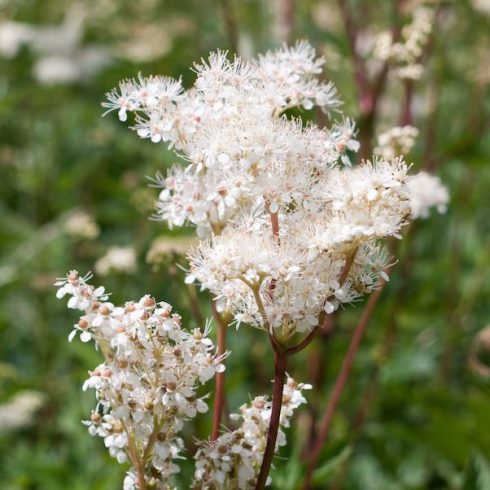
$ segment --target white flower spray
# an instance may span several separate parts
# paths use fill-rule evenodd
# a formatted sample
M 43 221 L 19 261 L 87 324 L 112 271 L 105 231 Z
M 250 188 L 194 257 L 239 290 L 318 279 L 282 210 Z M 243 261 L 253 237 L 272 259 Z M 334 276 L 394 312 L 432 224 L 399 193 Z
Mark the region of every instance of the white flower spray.
M 214 345 L 207 336 L 209 327 L 203 332 L 198 329 L 191 332 L 182 329 L 180 316 L 171 312 L 171 306 L 163 302 L 157 303 L 149 294 L 136 302 L 129 302 L 121 307 L 110 303 L 103 287 L 95 288 L 86 282 L 90 277 L 81 278 L 76 271 L 71 271 L 66 278 L 57 281 L 59 299 L 69 294 L 68 307 L 84 312 L 70 335 L 70 341 L 78 332 L 83 342 L 93 340 L 104 356 L 104 362 L 95 368 L 83 385 L 83 389 L 95 389 L 98 403 L 89 420 L 85 422 L 91 435 L 102 437 L 111 455 L 121 464 L 129 460 L 132 466 L 124 483 L 124 489 L 147 488 L 168 489 L 171 475 L 180 471 L 174 460 L 182 457 L 183 441 L 178 435 L 186 421 L 195 417 L 198 412 L 206 412 L 208 408 L 204 398 L 197 395 L 197 387 L 211 379 L 215 373 L 224 370 L 222 359 L 213 353 Z
M 226 432 L 213 442 L 201 441 L 195 456 L 196 464 L 193 488 L 203 490 L 211 490 L 216 488 L 245 490 L 254 488 L 262 460 L 262 456 L 266 446 L 266 439 L 271 413 L 271 402 L 266 398 L 262 396 L 256 398 L 248 405 L 241 405 L 239 414 L 232 414 L 231 418 L 235 420 L 242 420 L 239 428 L 231 432 Z M 305 384 L 299 384 L 292 378 L 288 377 L 284 387 L 280 423 L 281 427 L 289 427 L 290 419 L 297 408 L 306 401 L 302 394 L 302 390 L 312 389 L 311 385 Z M 284 433 L 280 428 L 275 448 L 286 445 L 286 438 Z
M 210 441 L 198 442 L 194 488 L 265 488 L 274 453 L 285 441 L 281 427 L 287 427 L 294 408 L 305 402 L 300 390 L 310 388 L 286 377 L 287 358 L 305 348 L 327 323 L 329 314 L 375 290 L 385 280 L 392 260 L 382 241 L 392 237 L 399 239 L 406 222 L 424 212 L 415 212 L 413 180 L 399 151 L 413 144 L 414 131 L 400 130 L 401 137 L 393 144 L 394 130 L 386 137 L 392 152 L 379 151 L 377 157 L 353 167 L 351 158 L 359 149 L 354 122 L 344 116 L 324 129 L 286 116 L 283 111 L 295 107 L 307 111 L 316 106 L 324 112 L 338 113 L 340 104 L 334 86 L 319 79 L 324 62 L 305 41 L 246 62 L 236 57 L 231 61 L 220 50 L 194 66 L 197 81 L 185 91 L 180 80 L 155 76 L 120 82 L 119 88 L 109 93 L 105 107 L 126 121 L 130 112 L 134 112 L 136 134 L 155 143 L 165 142 L 187 165 L 175 165 L 166 176 L 157 175 L 155 182 L 161 189 L 155 215 L 172 227 L 192 223 L 203 240 L 188 253 L 190 265 L 186 282 L 198 282 L 212 293 L 218 340 L 217 352 L 212 355 L 213 343 L 200 330 L 189 334 L 180 328 L 180 317 L 170 314 L 170 307 L 147 296 L 120 309 L 109 303 L 103 289 L 94 289 L 73 271 L 60 284 L 59 296 L 70 294 L 69 306 L 86 312 L 74 329 L 85 342 L 93 338 L 105 356 L 105 362 L 94 371 L 85 386 L 95 388 L 99 403 L 90 423 L 90 431 L 103 437 L 113 456 L 132 464 L 124 489 L 145 488 L 147 483 L 166 489 L 171 475 L 179 470 L 174 461 L 182 452 L 182 442 L 178 435 L 184 421 L 207 408 L 204 400 L 195 395 L 196 386 L 217 375 L 212 435 Z M 272 400 L 260 396 L 240 409 L 242 424 L 237 430 L 218 435 L 223 404 L 223 364 L 227 326 L 232 319 L 237 325 L 245 323 L 264 331 L 269 338 L 275 361 Z M 414 63 L 429 33 L 426 14 L 417 17 L 415 25 L 402 31 L 407 63 Z M 442 205 L 442 197 L 429 205 Z
M 404 27 L 401 32 L 401 39 L 395 43 L 393 38 L 393 34 L 389 32 L 383 32 L 378 37 L 374 49 L 374 56 L 379 59 L 384 61 L 388 61 L 394 65 L 396 75 L 403 80 L 417 80 L 421 79 L 424 73 L 425 69 L 421 61 L 424 49 L 428 42 L 433 28 L 433 18 L 435 14 L 435 7 L 427 5 L 421 5 L 416 8 L 413 13 L 412 22 Z

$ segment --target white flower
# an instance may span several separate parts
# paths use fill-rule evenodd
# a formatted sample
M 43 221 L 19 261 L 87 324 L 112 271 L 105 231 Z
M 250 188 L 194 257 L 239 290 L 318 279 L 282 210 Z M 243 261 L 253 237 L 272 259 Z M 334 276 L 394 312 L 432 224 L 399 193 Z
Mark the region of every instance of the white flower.
M 375 154 L 387 159 L 391 159 L 401 155 L 406 155 L 412 150 L 419 132 L 417 128 L 408 125 L 401 127 L 394 127 L 379 135 L 377 141 L 378 144 L 374 151 Z
M 126 273 L 130 273 L 134 271 L 136 267 L 136 251 L 131 247 L 124 247 L 114 246 L 109 249 L 106 254 L 97 261 L 95 265 L 95 270 L 99 275 L 104 276 L 108 275 L 112 271 Z
M 92 216 L 84 211 L 76 211 L 70 215 L 64 224 L 64 228 L 67 234 L 75 238 L 93 240 L 99 235 L 100 229 Z
M 417 80 L 421 78 L 424 72 L 424 68 L 419 62 L 423 54 L 423 50 L 428 41 L 433 28 L 434 18 L 434 9 L 427 6 L 421 5 L 414 10 L 412 22 L 404 26 L 401 32 L 401 38 L 398 42 L 394 42 L 391 33 L 387 32 L 383 32 L 378 37 L 374 49 L 374 56 L 380 60 L 389 61 L 395 66 L 397 76 L 402 79 L 408 79 Z
M 45 397 L 42 392 L 24 390 L 17 393 L 8 400 L 0 405 L 0 433 L 15 430 L 32 424 L 34 420 L 36 413 L 43 405 L 45 401 Z
M 425 172 L 420 172 L 419 174 L 409 177 L 408 184 L 410 191 L 410 206 L 413 219 L 420 218 L 428 218 L 430 208 L 435 207 L 439 213 L 445 213 L 449 199 L 449 194 L 447 188 L 443 185 L 441 181 L 437 176 L 433 176 Z
M 235 488 L 243 490 L 254 488 L 262 460 L 267 440 L 267 435 L 271 412 L 271 403 L 266 397 L 258 396 L 248 405 L 241 405 L 239 414 L 232 414 L 231 418 L 235 420 L 242 420 L 239 428 L 232 432 L 226 432 L 214 441 L 198 441 L 198 449 L 195 455 L 196 464 L 195 466 L 194 483 L 204 490 L 210 490 L 216 488 Z M 284 428 L 288 427 L 295 410 L 302 404 L 307 403 L 301 390 L 312 389 L 311 385 L 305 384 L 299 384 L 289 376 L 284 386 L 282 407 L 280 417 L 280 425 Z M 279 429 L 276 451 L 281 446 L 285 445 L 286 441 L 284 432 Z
M 171 306 L 165 302 L 157 303 L 149 294 L 136 302 L 129 302 L 119 307 L 105 301 L 107 297 L 103 288 L 95 288 L 85 282 L 89 276 L 82 278 L 72 270 L 65 279 L 57 281 L 58 298 L 68 294 L 75 300 L 72 306 L 84 311 L 71 336 L 80 331 L 82 341 L 93 340 L 105 357 L 105 361 L 94 369 L 83 385 L 83 390 L 94 388 L 98 402 L 96 410 L 92 413 L 90 421 L 85 421 L 90 434 L 102 437 L 110 455 L 122 464 L 129 459 L 135 465 L 135 455 L 145 468 L 146 477 L 150 483 L 159 475 L 158 482 L 164 488 L 169 477 L 180 469 L 173 461 L 180 456 L 183 444 L 178 435 L 185 421 L 207 410 L 206 397 L 197 396 L 197 387 L 213 377 L 215 373 L 223 371 L 222 358 L 214 355 L 214 345 L 208 337 L 209 325 L 202 332 L 198 329 L 188 332 L 180 327 L 180 316 L 171 313 Z M 124 488 L 135 488 L 134 472 L 130 471 L 125 479 Z M 134 442 L 137 452 L 129 451 L 129 439 Z M 145 455 L 147 446 L 152 450 Z

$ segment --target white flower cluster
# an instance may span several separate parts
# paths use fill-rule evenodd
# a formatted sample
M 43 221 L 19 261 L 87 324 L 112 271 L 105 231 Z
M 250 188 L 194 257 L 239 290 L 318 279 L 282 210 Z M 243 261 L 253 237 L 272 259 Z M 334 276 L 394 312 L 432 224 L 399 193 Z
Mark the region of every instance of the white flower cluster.
M 82 342 L 93 339 L 104 355 L 105 361 L 94 369 L 83 385 L 83 389 L 92 388 L 96 390 L 98 404 L 87 423 L 90 434 L 102 437 L 111 455 L 121 463 L 129 460 L 133 467 L 126 478 L 124 490 L 138 489 L 138 478 L 143 471 L 145 480 L 155 489 L 169 489 L 167 479 L 180 469 L 173 461 L 178 458 L 184 444 L 178 435 L 185 421 L 208 409 L 204 398 L 197 395 L 197 387 L 211 379 L 216 373 L 224 370 L 222 359 L 213 354 L 214 346 L 206 333 L 197 329 L 189 333 L 181 328 L 179 315 L 171 313 L 171 306 L 165 302 L 157 303 L 151 296 L 145 296 L 138 302 L 129 302 L 120 308 L 110 303 L 103 287 L 96 288 L 86 283 L 89 277 L 81 278 L 76 271 L 71 271 L 66 278 L 57 281 L 59 299 L 69 294 L 68 307 L 84 311 L 70 336 L 70 341 L 79 331 Z
M 203 242 L 189 253 L 190 265 L 189 282 L 196 280 L 215 294 L 223 308 L 232 311 L 238 323 L 243 322 L 262 328 L 268 327 L 290 332 L 307 332 L 319 324 L 321 312 L 332 313 L 342 303 L 349 303 L 376 287 L 390 258 L 377 240 L 389 236 L 400 237 L 399 232 L 410 213 L 410 197 L 406 181 L 407 167 L 401 158 L 390 162 L 383 160 L 368 162 L 353 168 L 332 169 L 321 175 L 311 175 L 308 187 L 290 201 L 282 200 L 275 215 L 279 224 L 278 236 L 273 236 L 269 217 L 264 207 L 226 227 L 222 233 Z M 348 270 L 341 284 L 340 279 L 346 265 Z M 350 266 L 348 261 L 351 256 L 356 256 Z
M 116 246 L 109 248 L 105 255 L 100 258 L 95 264 L 95 271 L 102 276 L 107 276 L 112 271 L 124 273 L 132 273 L 136 268 L 136 252 L 133 247 L 128 246 L 128 247 Z
M 263 396 L 258 396 L 248 405 L 243 405 L 240 409 L 240 414 L 231 415 L 233 419 L 242 421 L 239 428 L 231 432 L 223 433 L 215 442 L 200 441 L 195 455 L 196 463 L 193 487 L 201 490 L 224 489 L 239 489 L 244 490 L 254 488 L 266 445 L 269 423 L 271 415 L 271 402 Z M 280 417 L 280 427 L 288 428 L 295 409 L 306 402 L 301 390 L 311 389 L 311 385 L 305 384 L 298 384 L 293 378 L 288 378 L 284 386 L 283 399 Z M 287 443 L 284 432 L 279 428 L 276 450 Z
M 92 240 L 98 237 L 101 229 L 95 221 L 93 216 L 81 210 L 78 210 L 71 213 L 64 224 L 64 231 L 70 236 L 77 239 L 83 239 Z
M 17 393 L 7 401 L 0 404 L 0 434 L 5 432 L 12 431 L 28 426 L 34 423 L 36 414 L 46 401 L 43 393 L 31 390 L 22 390 Z
M 423 5 L 415 9 L 411 23 L 407 25 L 402 29 L 400 41 L 394 42 L 392 32 L 384 32 L 379 35 L 376 41 L 374 49 L 374 56 L 379 59 L 392 62 L 395 66 L 397 76 L 402 79 L 417 80 L 421 78 L 425 69 L 420 62 L 424 47 L 427 43 L 433 27 L 434 8 Z
M 394 127 L 385 132 L 380 134 L 377 139 L 377 146 L 373 152 L 383 158 L 388 159 L 401 155 L 406 155 L 411 151 L 419 134 L 418 129 L 409 125 L 401 127 Z
M 431 175 L 426 172 L 419 172 L 421 173 L 409 177 L 408 182 L 411 198 L 410 203 L 412 218 L 427 218 L 431 208 L 435 207 L 440 214 L 445 213 L 449 199 L 449 194 L 447 189 L 442 183 L 439 177 Z
M 400 231 L 411 215 L 411 190 L 408 186 L 407 166 L 399 155 L 413 144 L 416 130 L 410 127 L 398 128 L 383 136 L 381 144 L 400 147 L 379 157 L 352 167 L 348 155 L 359 150 L 354 123 L 346 117 L 324 129 L 280 114 L 295 105 L 309 110 L 314 104 L 325 110 L 339 107 L 332 84 L 323 84 L 318 78 L 323 61 L 306 42 L 301 42 L 290 48 L 284 47 L 247 63 L 237 58 L 230 62 L 222 52 L 212 53 L 208 61 L 194 67 L 198 76 L 192 89 L 183 92 L 180 82 L 160 76 L 122 82 L 119 89 L 109 94 L 108 110 L 118 110 L 120 119 L 126 120 L 128 111 L 136 112 L 136 128 L 140 136 L 156 142 L 165 141 L 187 160 L 187 169 L 177 165 L 165 177 L 157 175 L 157 184 L 162 187 L 156 213 L 171 226 L 181 226 L 188 221 L 197 227 L 198 234 L 207 238 L 189 252 L 190 266 L 187 282 L 198 281 L 215 295 L 219 307 L 233 313 L 238 324 L 244 322 L 269 331 L 286 343 L 297 332 L 309 332 L 342 304 L 351 303 L 378 285 L 391 260 L 379 241 L 388 237 L 400 238 Z M 415 59 L 420 55 L 432 10 L 416 11 L 414 23 L 402 31 L 404 49 Z
M 346 150 L 358 150 L 358 144 L 354 139 L 355 130 L 352 122 L 346 118 L 329 130 L 321 130 L 315 127 L 302 128 L 301 121 L 294 122 L 278 117 L 286 109 L 297 106 L 310 110 L 315 105 L 326 111 L 340 106 L 332 83 L 323 83 L 318 79 L 324 60 L 316 57 L 313 49 L 307 42 L 299 42 L 293 48 L 285 47 L 247 62 L 239 58 L 229 61 L 223 52 L 212 53 L 207 61 L 195 66 L 197 78 L 191 90 L 183 91 L 180 81 L 162 77 L 139 78 L 122 82 L 119 88 L 108 95 L 109 102 L 103 104 L 111 110 L 118 110 L 120 119 L 126 120 L 128 111 L 135 111 L 137 124 L 135 128 L 140 136 L 156 142 L 164 141 L 190 163 L 188 168 L 176 167 L 165 177 L 157 176 L 157 184 L 163 187 L 157 209 L 157 215 L 171 226 L 180 226 L 189 221 L 197 226 L 200 235 L 219 230 L 243 208 L 249 208 L 265 197 L 275 200 L 275 195 L 292 198 L 297 188 L 302 189 L 310 183 L 304 180 L 303 174 L 322 171 L 342 156 L 347 163 Z M 294 160 L 308 167 L 304 172 L 289 163 Z M 271 188 L 271 176 L 274 176 L 274 188 Z

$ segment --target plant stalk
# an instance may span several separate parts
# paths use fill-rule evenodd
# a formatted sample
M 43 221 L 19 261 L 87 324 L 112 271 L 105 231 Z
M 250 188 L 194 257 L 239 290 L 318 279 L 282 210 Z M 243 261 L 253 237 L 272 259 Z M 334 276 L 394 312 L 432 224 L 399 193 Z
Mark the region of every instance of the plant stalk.
M 344 389 L 352 368 L 353 363 L 366 328 L 372 315 L 374 309 L 380 296 L 385 283 L 383 282 L 380 288 L 375 291 L 369 298 L 354 332 L 347 352 L 344 358 L 341 369 L 337 378 L 326 408 L 314 446 L 310 455 L 305 482 L 303 488 L 305 490 L 310 490 L 313 473 L 317 465 L 320 453 L 328 436 L 333 418 L 342 393 Z
M 275 365 L 274 380 L 272 402 L 271 415 L 267 437 L 267 441 L 263 459 L 256 485 L 254 490 L 264 490 L 270 470 L 275 450 L 277 437 L 280 423 L 280 417 L 282 405 L 283 391 L 286 373 L 287 358 L 288 358 L 286 351 L 275 348 Z
M 215 378 L 215 393 L 213 413 L 212 428 L 210 437 L 212 441 L 218 439 L 225 399 L 225 371 L 216 373 Z M 223 356 L 226 351 L 226 343 L 228 323 L 224 317 L 217 311 L 215 302 L 212 300 L 212 307 L 213 313 L 217 326 L 217 356 Z

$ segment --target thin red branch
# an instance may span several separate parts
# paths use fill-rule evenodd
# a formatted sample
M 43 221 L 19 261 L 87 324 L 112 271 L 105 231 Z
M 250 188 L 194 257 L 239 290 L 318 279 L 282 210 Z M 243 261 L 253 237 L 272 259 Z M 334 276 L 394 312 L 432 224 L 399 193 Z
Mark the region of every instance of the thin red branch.
M 414 84 L 412 80 L 406 80 L 404 83 L 404 98 L 402 107 L 402 111 L 400 117 L 400 126 L 412 125 L 413 121 L 412 105 Z
M 225 29 L 228 39 L 231 48 L 233 52 L 238 54 L 238 35 L 239 35 L 236 17 L 232 4 L 231 0 L 220 0 L 221 2 L 224 24 Z
M 307 473 L 303 489 L 308 490 L 311 486 L 313 472 L 317 465 L 320 453 L 328 436 L 334 414 L 351 371 L 354 360 L 364 333 L 383 289 L 385 283 L 383 282 L 379 289 L 372 293 L 362 313 L 361 317 L 352 337 L 348 350 L 344 358 L 343 363 L 327 405 L 313 449 L 309 458 Z

